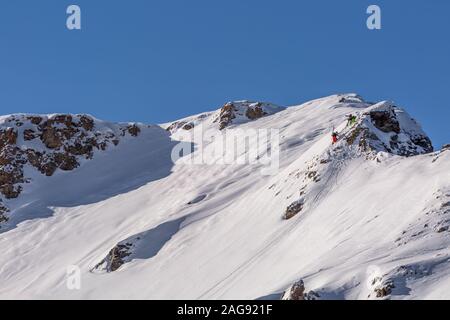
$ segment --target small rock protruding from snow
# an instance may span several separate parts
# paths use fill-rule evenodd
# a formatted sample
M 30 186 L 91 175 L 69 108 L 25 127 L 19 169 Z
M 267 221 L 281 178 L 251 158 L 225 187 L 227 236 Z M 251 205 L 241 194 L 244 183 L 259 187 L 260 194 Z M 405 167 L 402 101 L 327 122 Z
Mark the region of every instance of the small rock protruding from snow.
M 284 293 L 282 297 L 282 300 L 291 300 L 298 301 L 305 300 L 305 287 L 304 282 L 303 280 L 299 280 L 287 289 Z
M 91 272 L 106 272 L 108 273 L 117 271 L 122 265 L 126 263 L 126 258 L 132 255 L 130 251 L 133 245 L 134 244 L 128 243 L 121 244 L 117 244 L 100 263 L 99 262 Z
M 283 217 L 284 220 L 288 220 L 292 218 L 302 211 L 304 206 L 304 201 L 305 200 L 301 199 L 294 202 L 287 207 Z

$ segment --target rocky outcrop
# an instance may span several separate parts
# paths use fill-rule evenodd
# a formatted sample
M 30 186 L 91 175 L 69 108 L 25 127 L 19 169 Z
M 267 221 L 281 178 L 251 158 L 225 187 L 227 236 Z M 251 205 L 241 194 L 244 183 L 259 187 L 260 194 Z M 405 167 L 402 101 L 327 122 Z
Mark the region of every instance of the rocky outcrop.
M 386 133 L 393 132 L 394 132 L 398 134 L 400 133 L 400 125 L 394 114 L 391 110 L 384 110 L 380 111 L 373 111 L 369 112 L 370 117 L 373 124 L 380 130 Z
M 223 105 L 220 109 L 213 112 L 208 112 L 193 116 L 168 124 L 165 129 L 172 134 L 174 134 L 180 130 L 183 135 L 184 131 L 189 131 L 202 125 L 209 129 L 211 128 L 211 124 L 213 124 L 212 129 L 216 129 L 223 130 L 232 125 L 236 125 L 246 123 L 250 121 L 254 121 L 261 118 L 281 111 L 286 109 L 269 103 L 259 102 L 253 102 L 245 100 L 241 101 L 229 102 Z
M 141 129 L 135 124 L 131 125 L 130 124 L 127 128 L 128 133 L 132 136 L 135 137 L 137 137 L 141 131 Z
M 246 113 L 246 117 L 251 120 L 255 120 L 264 117 L 268 113 L 264 111 L 261 103 L 257 103 L 254 105 L 252 105 L 248 107 Z
M 178 129 L 182 129 L 187 131 L 192 130 L 195 126 L 195 124 L 191 122 L 181 121 L 180 121 L 172 123 L 166 130 L 172 133 L 178 130 Z
M 392 291 L 395 287 L 393 280 L 389 279 L 383 279 L 383 277 L 375 277 L 372 282 L 372 286 L 374 287 L 373 291 L 375 295 L 376 298 L 385 298 L 391 295 Z
M 299 200 L 294 202 L 287 207 L 283 217 L 284 220 L 288 220 L 292 218 L 302 211 L 303 210 L 304 202 L 303 200 Z
M 57 170 L 70 171 L 80 167 L 80 159 L 92 159 L 95 150 L 104 151 L 110 146 L 117 146 L 120 141 L 120 137 L 128 135 L 134 137 L 138 136 L 142 130 L 135 124 L 118 125 L 115 131 L 108 127 L 96 128 L 96 121 L 88 115 L 69 115 L 37 116 L 13 115 L 2 119 L 0 126 L 0 195 L 7 199 L 13 199 L 18 197 L 23 189 L 23 185 L 30 182 L 30 179 L 24 176 L 24 165 L 30 165 L 46 176 L 52 176 Z M 17 145 L 20 136 L 24 143 Z
M 299 280 L 291 286 L 285 291 L 283 295 L 282 300 L 291 300 L 298 301 L 305 300 L 305 287 L 304 282 L 303 280 Z
M 303 280 L 299 280 L 287 289 L 284 293 L 281 299 L 282 300 L 300 301 L 307 300 L 316 300 L 320 299 L 320 295 L 312 290 L 308 292 L 306 292 L 305 286 Z
M 23 134 L 25 142 L 26 141 L 30 141 L 36 139 L 38 136 L 34 130 L 32 129 L 26 129 Z
M 232 123 L 232 120 L 236 118 L 236 114 L 235 113 L 237 110 L 233 104 L 234 103 L 228 103 L 222 107 L 220 111 L 219 117 L 215 121 L 219 123 L 219 129 L 222 130 L 224 129 Z
M 433 147 L 431 141 L 425 134 L 417 123 L 412 119 L 401 109 L 387 102 L 383 102 L 366 109 L 358 118 L 357 125 L 350 130 L 345 136 L 346 142 L 350 145 L 358 146 L 361 151 L 366 153 L 383 151 L 401 156 L 411 156 L 433 152 Z
M 17 138 L 17 132 L 15 129 L 11 128 L 6 128 L 8 129 L 4 129 L 0 130 L 0 150 L 4 148 L 5 146 L 12 145 L 16 144 Z
M 124 260 L 131 255 L 130 249 L 132 248 L 132 243 L 126 243 L 124 244 L 118 244 L 112 249 L 110 251 L 106 257 L 98 264 L 95 267 L 92 271 L 99 271 L 114 272 L 120 268 L 126 261 Z
M 240 101 L 234 102 L 229 102 L 223 106 L 220 110 L 218 115 L 214 120 L 214 122 L 219 124 L 219 129 L 222 130 L 236 122 L 236 124 L 256 120 L 268 115 L 275 113 L 283 109 L 282 108 L 269 104 L 260 102 Z
M 0 198 L 0 227 L 1 229 L 1 224 L 8 221 L 8 218 L 6 214 L 10 211 L 9 210 L 2 202 Z

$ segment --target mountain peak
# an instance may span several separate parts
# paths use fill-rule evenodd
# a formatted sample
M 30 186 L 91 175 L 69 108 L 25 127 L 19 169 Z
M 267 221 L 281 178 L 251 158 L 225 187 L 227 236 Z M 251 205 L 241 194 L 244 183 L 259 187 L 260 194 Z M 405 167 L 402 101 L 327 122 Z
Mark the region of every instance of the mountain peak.
M 189 131 L 195 127 L 201 124 L 205 125 L 209 128 L 216 128 L 219 130 L 223 130 L 229 126 L 241 124 L 256 120 L 271 115 L 286 109 L 271 103 L 245 100 L 240 100 L 238 101 L 232 101 L 225 103 L 219 110 L 185 118 L 166 125 L 166 130 L 173 134 L 177 133 L 180 129 L 185 131 Z
M 220 109 L 180 120 L 167 132 L 164 126 L 104 122 L 87 115 L 13 115 L 0 117 L 0 241 L 3 250 L 0 256 L 0 297 L 56 298 L 137 299 L 247 299 L 270 298 L 301 299 L 370 299 L 447 298 L 450 245 L 450 179 L 450 152 L 446 149 L 432 154 L 432 143 L 416 121 L 392 102 L 368 103 L 354 93 L 330 96 L 287 108 L 261 102 L 237 101 L 224 104 Z M 76 266 L 84 280 L 80 290 L 67 290 L 67 266 Z M 203 135 L 205 143 L 197 143 L 190 131 L 198 125 L 212 131 Z M 181 146 L 187 146 L 190 155 L 174 161 L 173 153 Z M 262 169 L 274 165 L 272 175 L 261 174 Z M 340 138 L 333 144 L 331 136 L 336 130 Z M 249 135 L 260 134 L 255 140 Z
M 433 147 L 430 139 L 424 132 L 419 124 L 403 109 L 388 101 L 383 101 L 367 108 L 360 112 L 357 125 L 345 134 L 345 138 L 348 143 L 353 145 L 357 144 L 363 151 L 383 151 L 402 156 L 409 156 L 433 152 Z

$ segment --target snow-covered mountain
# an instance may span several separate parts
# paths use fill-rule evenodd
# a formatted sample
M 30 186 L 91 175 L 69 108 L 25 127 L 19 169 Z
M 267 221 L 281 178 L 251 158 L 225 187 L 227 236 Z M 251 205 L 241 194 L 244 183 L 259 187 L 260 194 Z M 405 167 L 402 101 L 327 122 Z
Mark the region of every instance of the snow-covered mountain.
M 240 101 L 227 103 L 220 109 L 159 126 L 130 123 L 108 123 L 86 115 L 11 115 L 0 118 L 0 298 L 115 299 L 351 299 L 450 299 L 450 146 L 435 152 L 430 140 L 417 123 L 401 108 L 390 102 L 368 103 L 355 93 L 331 96 L 286 108 L 263 102 Z M 242 134 L 270 129 L 278 130 L 279 170 L 269 175 L 261 174 L 265 161 L 252 161 L 223 164 L 217 152 L 220 139 L 208 139 L 213 135 Z M 237 158 L 262 160 L 274 154 L 274 146 L 260 148 L 245 139 L 237 140 L 246 146 L 238 146 Z M 80 289 L 66 285 L 74 266 L 80 267 Z M 188 146 L 192 153 L 173 162 L 173 150 L 182 144 Z M 194 138 L 197 128 L 208 133 L 201 149 Z M 335 145 L 330 142 L 333 130 L 340 138 Z M 356 117 L 355 123 L 346 124 L 349 113 Z M 186 158 L 204 160 L 190 162 Z

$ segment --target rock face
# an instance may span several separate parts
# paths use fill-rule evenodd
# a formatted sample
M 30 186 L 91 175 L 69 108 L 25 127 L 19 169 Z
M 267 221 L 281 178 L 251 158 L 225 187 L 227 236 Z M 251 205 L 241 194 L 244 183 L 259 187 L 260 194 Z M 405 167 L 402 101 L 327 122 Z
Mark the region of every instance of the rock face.
M 8 218 L 6 214 L 7 213 L 9 212 L 9 209 L 3 205 L 3 204 L 0 199 L 0 224 L 8 221 Z
M 220 130 L 224 129 L 232 123 L 232 120 L 236 118 L 236 114 L 237 110 L 235 106 L 231 103 L 227 103 L 229 104 L 224 105 L 220 111 L 220 114 L 216 121 L 217 123 L 218 121 Z
M 207 130 L 223 130 L 229 126 L 241 124 L 256 120 L 271 115 L 286 109 L 270 103 L 258 102 L 244 100 L 240 101 L 229 102 L 225 104 L 219 109 L 212 112 L 208 112 L 182 119 L 167 125 L 165 129 L 172 134 L 179 132 L 181 135 L 195 128 L 202 126 Z
M 229 102 L 220 109 L 219 114 L 215 117 L 214 122 L 219 124 L 219 129 L 222 130 L 234 123 L 242 123 L 248 121 L 253 121 L 282 110 L 282 108 L 275 106 L 271 104 L 259 102 L 241 101 L 235 102 Z
M 298 200 L 288 206 L 283 216 L 284 221 L 285 220 L 288 220 L 292 218 L 302 211 L 304 205 L 304 201 L 302 200 Z
M 299 280 L 299 281 L 295 283 L 290 287 L 286 290 L 282 298 L 282 300 L 291 300 L 298 301 L 305 300 L 305 286 L 303 280 Z
M 96 128 L 96 121 L 88 115 L 64 115 L 42 116 L 13 115 L 1 118 L 0 127 L 0 198 L 11 199 L 17 198 L 23 190 L 23 185 L 30 182 L 30 179 L 24 176 L 24 167 L 28 165 L 34 168 L 44 175 L 51 176 L 58 170 L 69 171 L 76 169 L 80 164 L 80 159 L 92 159 L 96 150 L 103 151 L 109 147 L 118 145 L 121 137 L 128 135 L 134 137 L 138 136 L 141 130 L 137 124 L 118 125 L 114 130 L 100 123 Z M 5 221 L 4 215 L 6 208 L 3 204 L 0 210 L 0 223 Z
M 373 111 L 369 112 L 370 117 L 373 124 L 380 130 L 386 133 L 393 132 L 397 133 L 398 135 L 400 132 L 400 125 L 394 114 L 391 109 L 390 111 L 387 110 L 383 111 Z
M 107 272 L 114 272 L 120 268 L 126 261 L 124 260 L 131 255 L 130 250 L 133 244 L 129 243 L 121 244 L 116 245 L 100 263 L 96 265 L 93 271 L 99 270 L 103 270 Z
M 359 117 L 357 125 L 346 135 L 345 139 L 349 145 L 356 145 L 364 152 L 377 152 L 382 151 L 401 156 L 411 156 L 433 152 L 433 147 L 431 141 L 422 130 L 419 125 L 402 110 L 394 105 L 387 102 L 382 102 L 371 107 L 365 110 L 363 114 Z
M 191 130 L 195 127 L 194 123 L 189 123 L 185 121 L 179 121 L 171 124 L 166 130 L 170 132 L 174 132 L 179 129 L 182 129 L 187 131 Z

